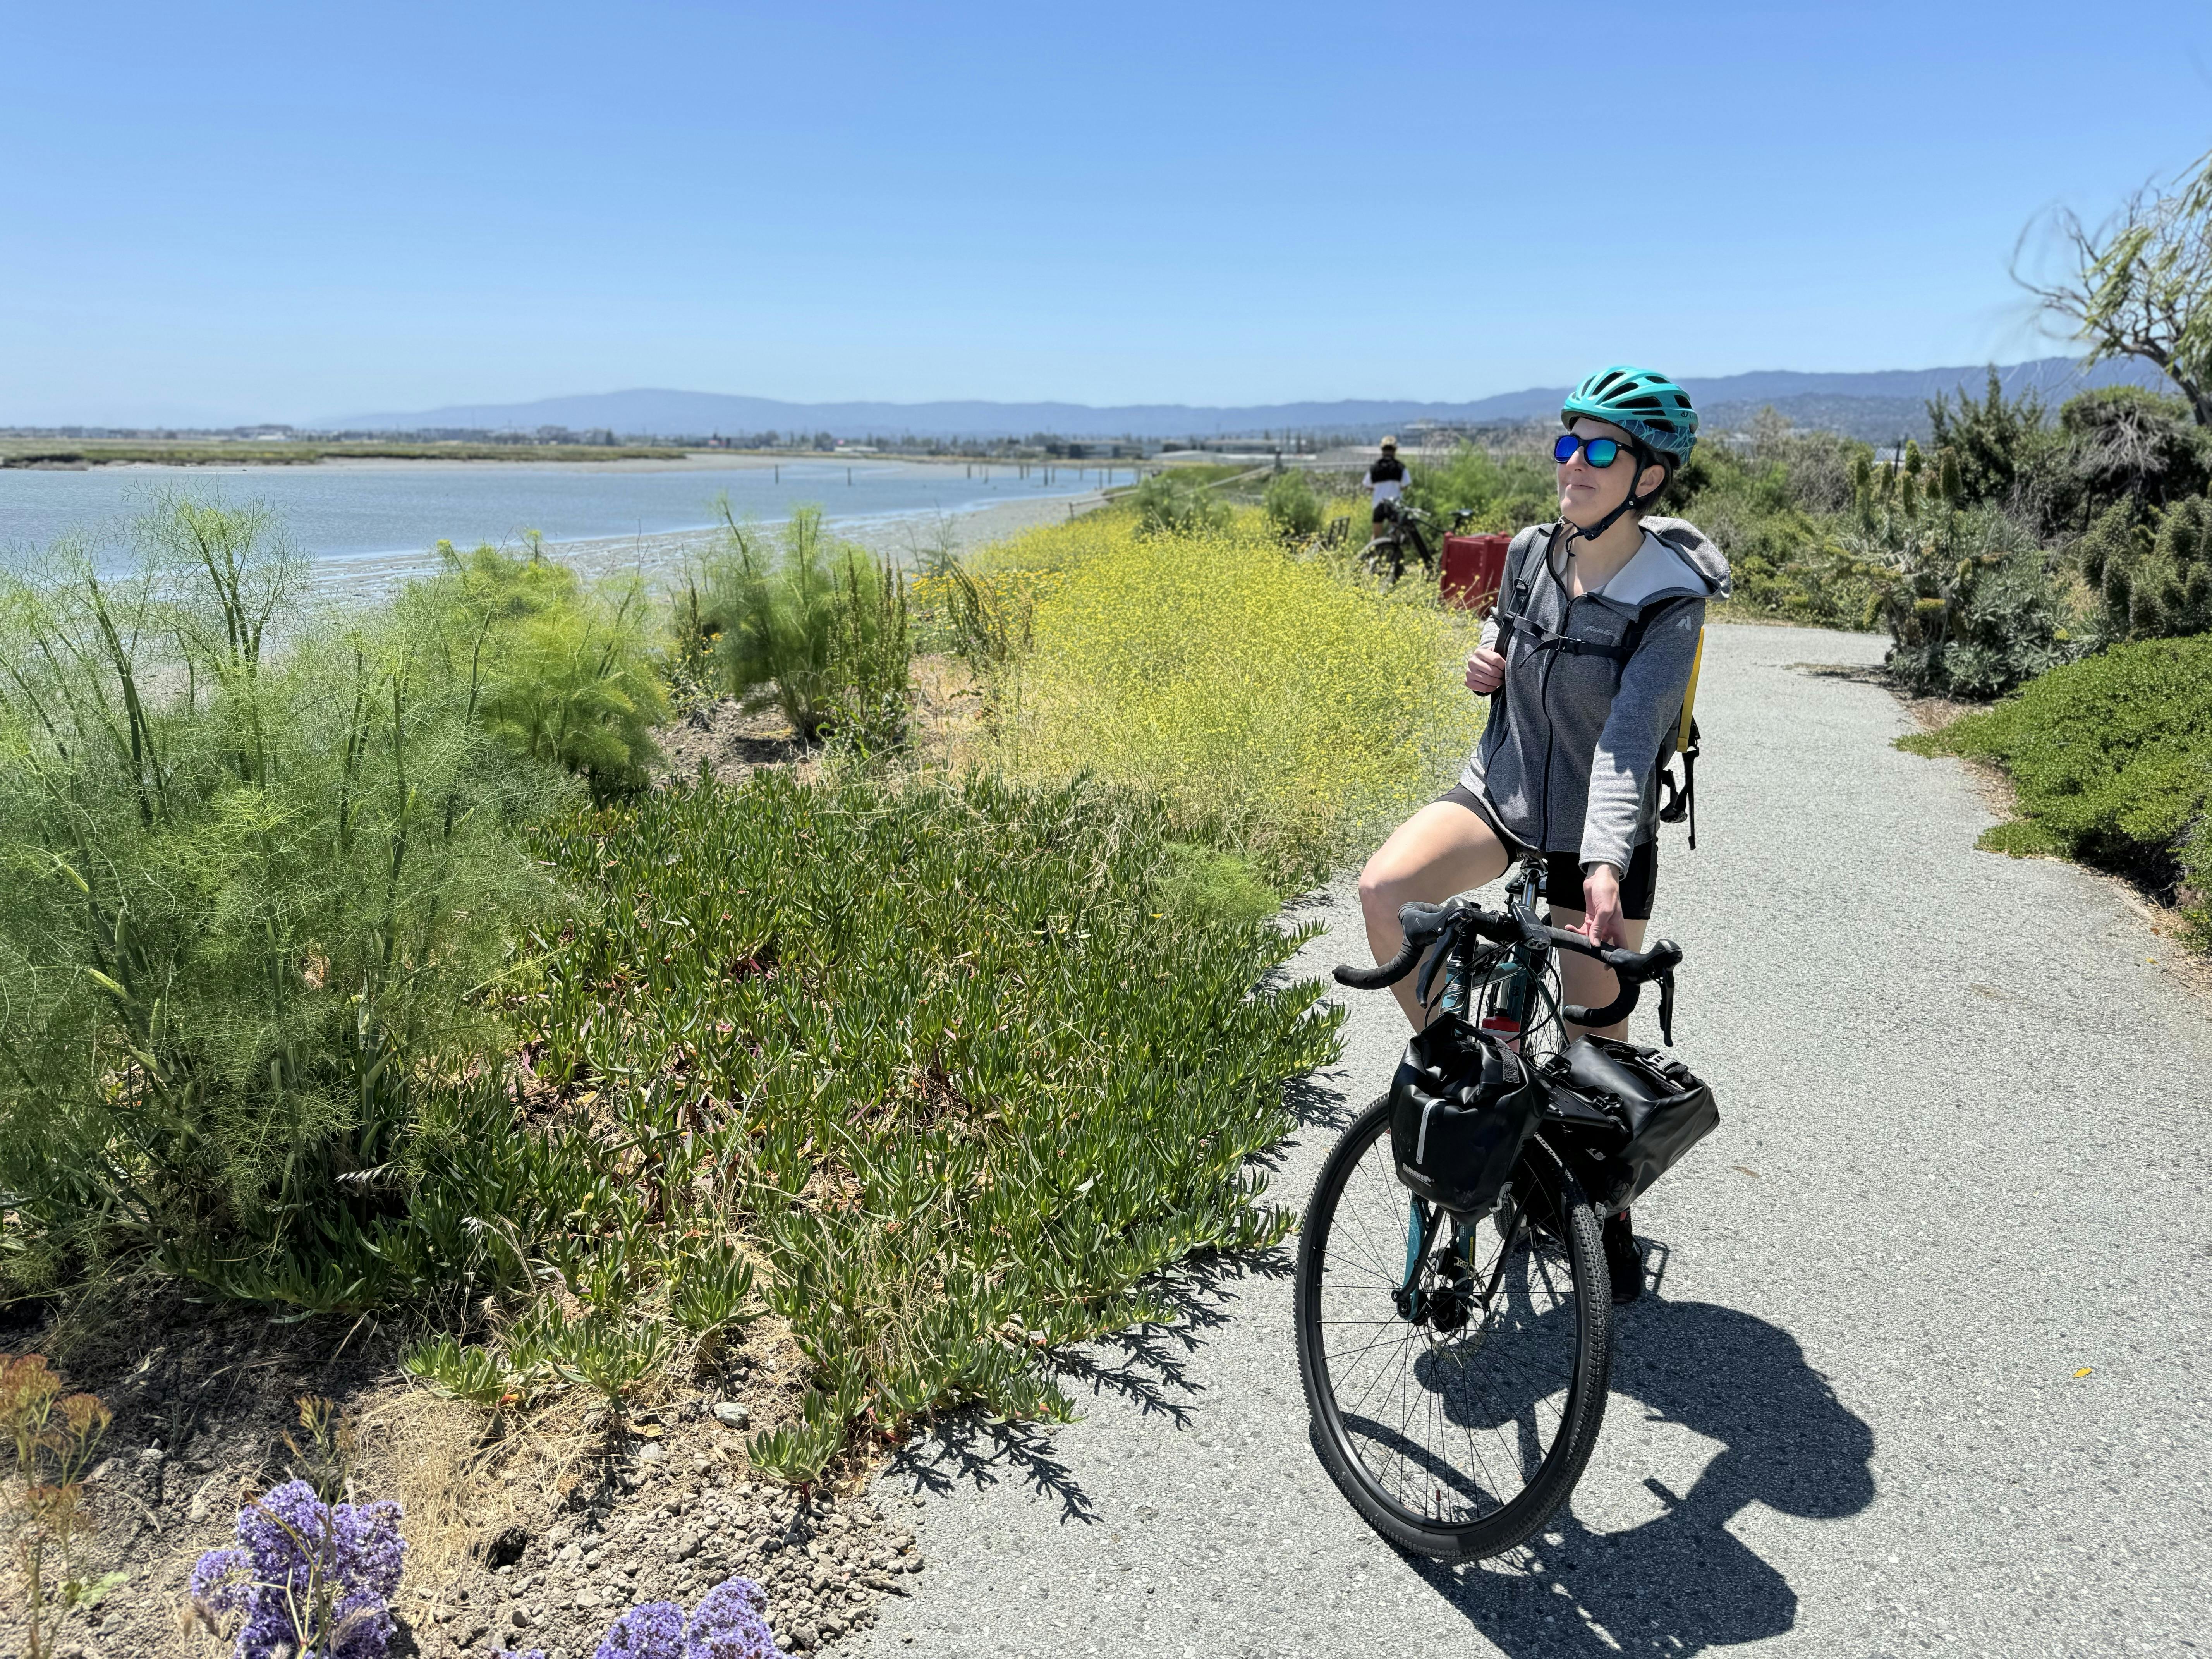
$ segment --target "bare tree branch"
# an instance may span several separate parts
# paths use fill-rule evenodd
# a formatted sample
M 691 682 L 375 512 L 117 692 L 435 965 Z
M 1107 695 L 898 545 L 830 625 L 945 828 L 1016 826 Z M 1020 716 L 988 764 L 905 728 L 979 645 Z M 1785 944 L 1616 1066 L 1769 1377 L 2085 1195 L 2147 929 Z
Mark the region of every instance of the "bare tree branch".
M 2208 153 L 2172 195 L 2138 190 L 2113 217 L 2092 233 L 2070 210 L 2056 210 L 2049 223 L 2069 249 L 2072 276 L 2053 283 L 2037 283 L 2021 274 L 2021 257 L 2027 232 L 2016 246 L 2012 266 L 2013 278 L 2088 347 L 2087 363 L 2133 356 L 2153 364 L 2187 398 L 2198 424 L 2212 427 L 2212 153 Z

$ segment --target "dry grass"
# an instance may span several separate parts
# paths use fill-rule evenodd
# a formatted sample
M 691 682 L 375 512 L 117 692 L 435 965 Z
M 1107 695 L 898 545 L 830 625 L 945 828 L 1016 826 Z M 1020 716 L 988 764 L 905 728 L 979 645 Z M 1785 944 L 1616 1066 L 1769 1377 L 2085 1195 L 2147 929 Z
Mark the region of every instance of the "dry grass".
M 402 1531 L 409 1547 L 407 1577 L 410 1592 L 430 1601 L 461 1572 L 472 1552 L 525 1514 L 517 1490 L 518 1477 L 533 1466 L 559 1460 L 560 1434 L 549 1411 L 525 1441 L 488 1440 L 485 1419 L 477 1409 L 419 1387 L 398 1385 L 384 1391 L 356 1421 L 356 1432 L 363 1451 L 357 1474 L 364 1490 L 397 1497 L 405 1511 Z

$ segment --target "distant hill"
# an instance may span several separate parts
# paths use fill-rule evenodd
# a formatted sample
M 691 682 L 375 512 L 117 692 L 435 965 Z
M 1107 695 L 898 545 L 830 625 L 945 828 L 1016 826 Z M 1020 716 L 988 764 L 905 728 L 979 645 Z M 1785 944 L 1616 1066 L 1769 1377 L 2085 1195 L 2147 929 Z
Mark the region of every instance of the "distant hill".
M 802 404 L 737 395 L 666 390 L 641 390 L 553 398 L 520 404 L 448 406 L 423 411 L 354 416 L 319 424 L 319 429 L 341 431 L 607 429 L 622 435 L 672 436 L 828 432 L 838 437 L 989 438 L 1049 433 L 1068 437 L 1158 439 L 1282 432 L 1358 433 L 1423 420 L 1449 422 L 1501 422 L 1548 416 L 1556 411 L 1567 388 L 1546 386 L 1459 403 L 1370 399 L 1232 407 L 1157 404 L 1099 407 L 1072 403 L 933 402 Z M 1984 367 L 1843 374 L 1766 371 L 1686 381 L 1692 399 L 1722 427 L 1740 423 L 1765 404 L 1801 422 L 1875 439 L 1924 431 L 1923 400 L 1964 387 L 1978 394 L 1986 381 Z M 2073 358 L 2053 357 L 2002 367 L 1997 372 L 2008 393 L 2033 386 L 2054 401 L 2088 386 L 2124 382 L 2159 385 L 2154 371 L 2134 363 L 2105 364 L 2085 373 Z

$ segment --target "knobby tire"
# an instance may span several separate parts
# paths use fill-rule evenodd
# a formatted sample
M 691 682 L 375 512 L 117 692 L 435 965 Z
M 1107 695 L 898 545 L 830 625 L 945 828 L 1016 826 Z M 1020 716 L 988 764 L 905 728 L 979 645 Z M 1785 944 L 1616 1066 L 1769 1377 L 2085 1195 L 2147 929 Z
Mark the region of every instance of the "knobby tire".
M 1362 1415 L 1376 1383 L 1358 1401 L 1340 1401 L 1334 1362 L 1355 1387 L 1360 1352 L 1331 1360 L 1323 1291 L 1334 1307 L 1354 1297 L 1345 1272 L 1358 1274 L 1353 1219 L 1338 1213 L 1348 1185 L 1358 1173 L 1367 1210 L 1376 1209 L 1376 1165 L 1395 1183 L 1388 1140 L 1389 1108 L 1387 1096 L 1362 1112 L 1335 1146 L 1320 1174 L 1304 1219 L 1298 1252 L 1295 1301 L 1298 1361 L 1317 1453 L 1337 1487 L 1368 1523 L 1399 1547 L 1443 1561 L 1484 1558 L 1509 1551 L 1538 1531 L 1571 1494 L 1596 1443 L 1609 1387 L 1613 1312 L 1598 1219 L 1571 1173 L 1540 1139 L 1532 1139 L 1515 1175 L 1515 1189 L 1549 1225 L 1540 1237 L 1523 1219 L 1506 1248 L 1507 1273 L 1563 1270 L 1571 1277 L 1571 1308 L 1555 1316 L 1573 1321 L 1571 1364 L 1550 1355 L 1565 1351 L 1559 1327 L 1540 1333 L 1547 1315 L 1521 1310 L 1522 1323 L 1549 1343 L 1529 1376 L 1508 1376 L 1515 1333 L 1505 1330 L 1494 1376 L 1482 1370 L 1488 1349 L 1475 1343 L 1444 1372 L 1450 1341 L 1431 1341 L 1401 1316 L 1395 1334 L 1388 1322 L 1396 1310 L 1385 1294 L 1374 1346 L 1395 1340 L 1413 1348 L 1406 1370 L 1416 1382 L 1423 1362 L 1443 1380 L 1416 1408 L 1446 1438 L 1458 1427 L 1479 1469 L 1465 1469 Z M 1490 1457 L 1463 1420 L 1452 1419 L 1454 1389 L 1495 1418 L 1515 1424 L 1522 1484 L 1510 1493 L 1515 1458 L 1509 1450 Z M 1446 1486 L 1474 1512 L 1464 1516 L 1421 1512 L 1404 1501 L 1406 1480 L 1400 1464 L 1416 1471 L 1442 1498 Z M 1534 1389 L 1547 1380 L 1565 1382 L 1565 1396 L 1538 1466 L 1530 1472 L 1528 1445 L 1541 1438 L 1545 1401 Z M 1395 1453 L 1386 1471 L 1361 1446 L 1395 1443 L 1417 1448 Z M 1492 1387 L 1509 1392 L 1523 1382 L 1530 1399 L 1494 1400 Z M 1479 1224 L 1478 1237 L 1496 1238 L 1493 1219 Z M 1338 1244 L 1339 1270 L 1331 1273 L 1332 1243 Z

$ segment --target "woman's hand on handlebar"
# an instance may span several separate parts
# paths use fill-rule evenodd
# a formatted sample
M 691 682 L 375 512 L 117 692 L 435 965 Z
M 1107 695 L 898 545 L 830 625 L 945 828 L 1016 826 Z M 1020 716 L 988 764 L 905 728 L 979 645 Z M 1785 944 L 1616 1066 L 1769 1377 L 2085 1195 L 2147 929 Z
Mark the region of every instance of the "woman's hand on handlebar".
M 1620 890 L 1620 874 L 1609 865 L 1601 863 L 1591 867 L 1584 875 L 1584 919 L 1573 930 L 1601 945 L 1622 945 L 1626 942 Z
M 1487 647 L 1480 647 L 1468 659 L 1465 680 L 1468 689 L 1478 695 L 1488 696 L 1495 692 L 1502 684 L 1506 666 L 1505 659 L 1500 653 Z

